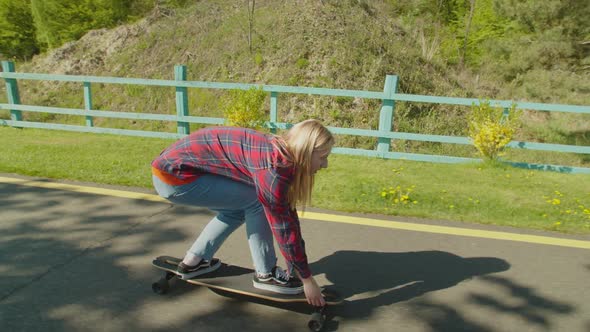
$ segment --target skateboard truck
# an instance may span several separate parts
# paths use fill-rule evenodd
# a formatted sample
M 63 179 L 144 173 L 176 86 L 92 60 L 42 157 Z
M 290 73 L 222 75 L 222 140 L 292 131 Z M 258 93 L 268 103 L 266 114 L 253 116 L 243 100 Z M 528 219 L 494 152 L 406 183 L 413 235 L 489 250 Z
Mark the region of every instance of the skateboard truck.
M 170 288 L 170 284 L 169 281 L 178 276 L 177 275 L 177 274 L 167 271 L 163 277 L 161 278 L 156 282 L 152 284 L 152 288 L 153 292 L 157 294 L 162 295 L 166 294 Z
M 326 306 L 321 306 L 323 307 L 315 307 L 315 311 L 312 314 L 309 321 L 308 322 L 308 328 L 314 332 L 318 332 L 322 330 L 326 319 L 325 310 Z

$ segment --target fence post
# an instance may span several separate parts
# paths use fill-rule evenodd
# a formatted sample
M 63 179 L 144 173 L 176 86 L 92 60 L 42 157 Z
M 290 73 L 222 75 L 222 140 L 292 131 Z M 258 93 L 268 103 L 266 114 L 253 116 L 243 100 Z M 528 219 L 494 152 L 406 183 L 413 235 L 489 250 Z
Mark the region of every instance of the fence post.
M 274 91 L 271 92 L 270 107 L 270 111 L 271 133 L 275 133 L 277 132 L 276 123 L 278 119 L 278 92 Z
M 501 120 L 502 122 L 508 118 L 509 118 L 510 114 L 510 109 L 506 107 L 503 110 L 503 112 Z
M 89 111 L 92 110 L 92 102 L 91 87 L 91 83 L 89 82 L 84 82 L 84 104 L 85 110 Z M 86 126 L 91 127 L 93 127 L 93 117 L 91 116 L 86 116 Z
M 12 78 L 5 78 L 7 95 L 9 104 L 21 104 L 20 99 L 17 80 Z M 14 62 L 10 61 L 2 61 L 2 68 L 3 72 L 15 72 Z M 11 116 L 11 121 L 22 121 L 22 112 L 18 110 L 10 110 Z
M 382 106 L 380 112 L 379 127 L 379 131 L 383 131 L 390 132 L 393 127 L 393 121 L 395 102 L 393 99 L 393 95 L 396 93 L 398 80 L 398 75 L 387 75 L 386 78 L 384 88 L 384 98 L 382 102 Z M 377 151 L 383 153 L 389 152 L 390 147 L 391 143 L 391 138 L 383 137 L 379 137 L 378 140 Z
M 188 88 L 184 87 L 176 87 L 176 108 L 178 116 L 188 116 Z M 175 80 L 180 81 L 186 81 L 187 77 L 187 67 L 183 65 L 175 65 Z M 190 124 L 187 122 L 177 121 L 177 131 L 179 134 L 188 135 L 190 132 Z

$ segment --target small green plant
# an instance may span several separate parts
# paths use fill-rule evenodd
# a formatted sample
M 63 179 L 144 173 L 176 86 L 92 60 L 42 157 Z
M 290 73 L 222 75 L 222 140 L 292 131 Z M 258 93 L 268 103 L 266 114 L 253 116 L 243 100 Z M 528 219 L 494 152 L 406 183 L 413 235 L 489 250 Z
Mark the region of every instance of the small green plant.
M 483 102 L 478 105 L 473 105 L 469 120 L 469 135 L 478 151 L 489 161 L 496 161 L 503 153 L 504 148 L 512 139 L 520 124 L 519 119 L 522 112 L 516 111 L 516 105 L 513 104 L 510 109 L 505 110 L 499 107 L 494 107 L 490 106 L 489 102 Z
M 229 93 L 229 97 L 225 101 L 224 113 L 226 125 L 241 127 L 256 129 L 260 129 L 264 126 L 267 115 L 263 107 L 264 102 L 267 94 L 260 88 L 252 88 L 248 90 L 234 90 Z
M 296 62 L 296 64 L 297 68 L 302 69 L 307 68 L 309 65 L 309 60 L 305 58 L 299 58 Z
M 259 67 L 263 66 L 264 62 L 264 59 L 261 53 L 256 53 L 254 57 L 254 60 L 257 66 Z

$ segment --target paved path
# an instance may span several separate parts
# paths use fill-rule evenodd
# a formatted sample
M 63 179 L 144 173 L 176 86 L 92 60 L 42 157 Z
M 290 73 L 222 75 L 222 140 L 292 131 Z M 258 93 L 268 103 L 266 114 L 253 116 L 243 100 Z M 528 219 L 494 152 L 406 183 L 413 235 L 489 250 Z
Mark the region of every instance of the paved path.
M 4 331 L 307 331 L 305 314 L 222 297 L 202 288 L 179 283 L 166 297 L 153 294 L 149 286 L 160 276 L 150 263 L 154 256 L 165 254 L 181 256 L 212 215 L 208 210 L 173 206 L 160 200 L 149 191 L 133 188 L 100 187 L 94 184 L 64 183 L 0 174 L 0 327 Z M 474 226 L 444 222 L 361 215 L 345 215 L 313 210 L 301 219 L 312 268 L 321 283 L 334 284 L 347 299 L 325 330 L 330 331 L 549 331 L 590 332 L 590 236 L 571 237 L 548 233 L 519 231 L 507 228 Z M 229 263 L 247 265 L 251 263 L 244 230 L 240 229 L 230 237 L 217 256 Z

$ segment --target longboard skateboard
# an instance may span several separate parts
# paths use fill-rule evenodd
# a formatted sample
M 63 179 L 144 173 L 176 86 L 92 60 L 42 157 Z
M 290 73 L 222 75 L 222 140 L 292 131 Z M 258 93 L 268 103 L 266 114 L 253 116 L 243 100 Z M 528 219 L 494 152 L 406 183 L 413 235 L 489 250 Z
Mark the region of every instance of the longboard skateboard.
M 280 294 L 254 288 L 253 283 L 253 278 L 254 270 L 238 266 L 222 263 L 218 269 L 210 273 L 183 281 L 193 284 L 206 287 L 217 293 L 222 292 L 249 297 L 249 298 L 269 301 L 286 304 L 291 303 L 301 303 L 308 304 L 304 294 L 290 295 Z M 170 289 L 170 281 L 175 278 L 181 280 L 175 272 L 181 260 L 177 258 L 169 256 L 160 256 L 153 260 L 152 264 L 157 268 L 165 271 L 164 277 L 152 284 L 152 289 L 155 293 L 163 295 Z M 340 296 L 333 290 L 323 287 L 322 292 L 326 301 L 326 306 L 315 308 L 308 323 L 308 327 L 313 331 L 321 331 L 324 325 L 326 318 L 326 307 L 342 303 Z

